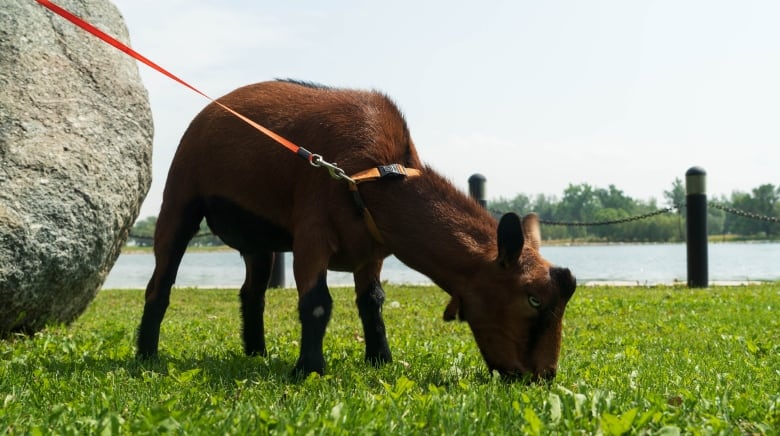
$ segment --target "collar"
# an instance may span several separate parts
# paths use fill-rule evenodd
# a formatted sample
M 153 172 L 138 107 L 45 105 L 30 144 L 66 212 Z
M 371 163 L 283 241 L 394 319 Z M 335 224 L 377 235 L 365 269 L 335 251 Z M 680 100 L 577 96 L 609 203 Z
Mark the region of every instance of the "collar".
M 363 201 L 358 189 L 357 185 L 361 183 L 386 179 L 392 180 L 410 177 L 416 177 L 422 175 L 422 171 L 418 169 L 408 168 L 400 164 L 390 164 L 375 167 L 362 171 L 350 176 L 352 180 L 349 184 L 349 188 L 353 195 L 353 199 L 357 208 L 363 217 L 369 232 L 375 240 L 384 245 L 384 241 L 374 219 Z

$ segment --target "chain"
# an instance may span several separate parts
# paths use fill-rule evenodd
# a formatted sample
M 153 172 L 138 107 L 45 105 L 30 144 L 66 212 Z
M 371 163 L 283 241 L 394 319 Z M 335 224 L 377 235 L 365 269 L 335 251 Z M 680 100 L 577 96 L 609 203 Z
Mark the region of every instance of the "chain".
M 588 226 L 600 226 L 621 224 L 640 220 L 671 212 L 676 209 L 680 209 L 685 206 L 683 205 L 676 205 L 644 214 L 627 217 L 613 220 L 609 220 L 592 222 L 584 222 L 562 221 L 539 219 L 539 222 L 546 225 L 583 227 Z M 493 210 L 490 211 L 501 216 L 504 212 Z
M 762 215 L 757 214 L 733 208 L 713 202 L 709 202 L 708 205 L 716 209 L 739 216 L 751 219 L 769 222 L 774 223 L 780 223 L 780 218 Z
M 664 209 L 663 209 L 640 215 L 611 220 L 592 222 L 571 222 L 547 220 L 540 220 L 540 224 L 567 226 L 596 226 L 613 225 L 636 221 L 667 213 L 671 212 L 676 208 L 672 207 L 669 207 Z
M 542 224 L 564 226 L 599 226 L 621 224 L 636 221 L 671 212 L 677 208 L 676 206 L 674 207 L 670 207 L 639 215 L 612 220 L 610 220 L 591 222 L 571 222 L 563 221 L 545 220 L 541 219 L 538 221 Z
M 563 221 L 547 220 L 541 219 L 538 221 L 542 224 L 550 225 L 583 227 L 588 226 L 599 226 L 620 224 L 645 219 L 684 208 L 685 204 L 683 203 L 648 213 L 619 219 L 591 222 L 581 222 Z M 746 218 L 774 223 L 780 223 L 780 218 L 758 214 L 737 209 L 713 202 L 709 202 L 708 205 L 713 208 L 729 213 Z M 492 212 L 501 215 L 503 212 L 492 210 Z

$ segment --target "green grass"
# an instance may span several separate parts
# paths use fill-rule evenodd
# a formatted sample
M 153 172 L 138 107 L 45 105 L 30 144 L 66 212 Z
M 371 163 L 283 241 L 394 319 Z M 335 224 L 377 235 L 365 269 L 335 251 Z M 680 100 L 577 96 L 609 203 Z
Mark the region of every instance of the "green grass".
M 0 343 L 0 433 L 21 434 L 151 434 L 168 432 L 178 434 L 547 434 L 552 433 L 743 434 L 780 432 L 780 283 L 704 290 L 667 287 L 645 288 L 580 288 L 567 309 L 559 375 L 551 385 L 508 384 L 488 373 L 466 324 L 442 322 L 441 317 L 447 296 L 436 288 L 388 286 L 385 315 L 394 362 L 379 369 L 364 365 L 360 325 L 350 289 L 333 289 L 335 309 L 325 342 L 327 374 L 297 381 L 288 377 L 297 356 L 299 333 L 294 290 L 269 291 L 266 322 L 269 357 L 249 358 L 241 355 L 237 291 L 176 289 L 162 329 L 160 360 L 143 363 L 134 360 L 134 336 L 142 309 L 142 291 L 102 290 L 85 314 L 71 326 L 53 326 L 31 338 L 19 337 Z

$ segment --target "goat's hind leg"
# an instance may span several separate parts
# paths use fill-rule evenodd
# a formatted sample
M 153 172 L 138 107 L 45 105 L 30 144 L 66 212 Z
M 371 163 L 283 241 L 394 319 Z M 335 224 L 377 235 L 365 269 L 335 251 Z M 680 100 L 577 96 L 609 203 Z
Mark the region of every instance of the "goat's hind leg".
M 263 253 L 243 254 L 244 261 L 246 266 L 246 279 L 240 290 L 241 310 L 243 325 L 242 333 L 245 353 L 250 356 L 255 355 L 265 356 L 267 352 L 264 337 L 264 319 L 265 293 L 268 285 L 275 255 L 271 251 Z
M 178 268 L 189 241 L 197 231 L 203 216 L 195 207 L 188 207 L 173 211 L 164 204 L 156 225 L 154 243 L 155 269 L 146 289 L 144 311 L 138 331 L 137 347 L 137 357 L 146 358 L 156 356 L 158 349 L 160 326 L 169 304 L 171 288 L 175 281 Z

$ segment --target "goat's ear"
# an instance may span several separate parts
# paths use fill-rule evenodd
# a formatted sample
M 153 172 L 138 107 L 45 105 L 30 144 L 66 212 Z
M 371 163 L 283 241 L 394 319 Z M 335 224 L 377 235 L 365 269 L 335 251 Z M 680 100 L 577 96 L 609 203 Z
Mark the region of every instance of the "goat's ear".
M 507 213 L 502 216 L 498 225 L 497 233 L 498 255 L 497 260 L 502 267 L 506 268 L 517 263 L 523 248 L 524 240 L 524 233 L 522 224 L 519 216 L 514 213 Z
M 463 315 L 459 297 L 453 294 L 450 301 L 447 305 L 444 312 L 443 317 L 444 321 L 452 321 L 456 319 L 465 320 Z
M 534 213 L 531 213 L 524 216 L 522 222 L 523 232 L 525 239 L 525 243 L 539 252 L 541 245 L 541 234 L 539 220 L 538 216 Z

